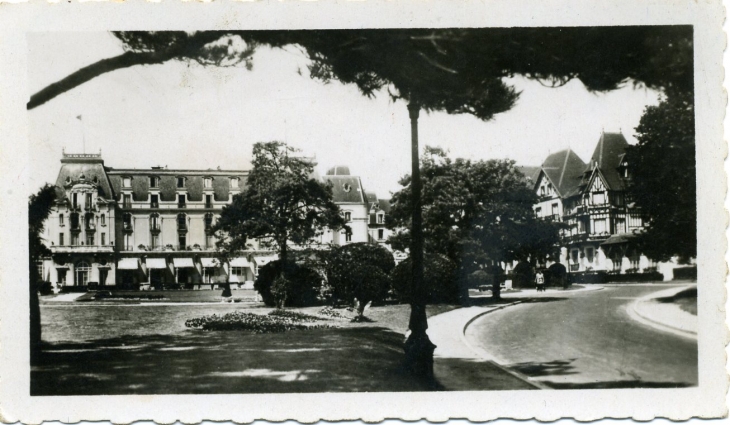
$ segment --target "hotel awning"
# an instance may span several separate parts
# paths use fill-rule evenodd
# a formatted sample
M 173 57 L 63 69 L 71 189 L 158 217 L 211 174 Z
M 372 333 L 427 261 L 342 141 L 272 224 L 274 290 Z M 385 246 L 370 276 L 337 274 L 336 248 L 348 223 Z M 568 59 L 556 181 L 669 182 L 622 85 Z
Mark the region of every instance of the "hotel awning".
M 218 267 L 218 262 L 216 258 L 201 258 L 201 263 L 203 267 L 208 267 L 206 268 L 214 267 Z
M 69 266 L 66 264 L 62 265 L 56 264 L 54 264 L 54 267 L 57 269 L 69 269 Z
M 255 261 L 258 267 L 264 266 L 265 265 L 269 263 L 270 262 L 275 261 L 279 258 L 276 256 L 267 256 L 263 257 L 254 257 L 254 261 Z
M 230 266 L 233 267 L 250 267 L 250 264 L 246 258 L 242 257 L 237 257 L 239 258 L 235 258 L 230 261 Z
M 123 258 L 118 261 L 117 269 L 122 270 L 137 270 L 139 267 L 139 263 L 137 258 Z
M 173 258 L 174 267 L 177 268 L 194 268 L 194 266 L 192 258 Z
M 148 258 L 146 261 L 147 268 L 150 269 L 163 269 L 167 268 L 166 260 L 163 258 Z

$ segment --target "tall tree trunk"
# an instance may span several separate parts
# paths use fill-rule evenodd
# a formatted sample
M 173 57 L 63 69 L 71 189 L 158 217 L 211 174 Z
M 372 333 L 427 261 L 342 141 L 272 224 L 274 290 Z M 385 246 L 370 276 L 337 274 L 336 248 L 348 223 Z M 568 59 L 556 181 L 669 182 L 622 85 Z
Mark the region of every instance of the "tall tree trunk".
M 423 237 L 421 203 L 421 182 L 419 161 L 418 132 L 418 121 L 420 105 L 412 99 L 408 106 L 411 125 L 412 175 L 411 181 L 412 201 L 412 221 L 410 253 L 412 268 L 412 292 L 411 309 L 409 323 L 410 334 L 405 343 L 406 368 L 418 378 L 430 383 L 434 382 L 433 367 L 433 353 L 436 346 L 432 344 L 426 332 L 428 327 L 426 313 L 426 293 L 423 280 L 424 267 L 423 260 Z

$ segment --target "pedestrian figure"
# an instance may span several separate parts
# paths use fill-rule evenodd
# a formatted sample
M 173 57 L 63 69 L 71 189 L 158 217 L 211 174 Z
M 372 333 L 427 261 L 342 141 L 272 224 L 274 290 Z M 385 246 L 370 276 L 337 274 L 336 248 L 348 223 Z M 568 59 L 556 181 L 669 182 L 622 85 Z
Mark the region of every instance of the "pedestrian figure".
M 535 276 L 535 280 L 537 289 L 538 292 L 546 290 L 545 279 L 543 274 L 541 270 L 538 270 Z

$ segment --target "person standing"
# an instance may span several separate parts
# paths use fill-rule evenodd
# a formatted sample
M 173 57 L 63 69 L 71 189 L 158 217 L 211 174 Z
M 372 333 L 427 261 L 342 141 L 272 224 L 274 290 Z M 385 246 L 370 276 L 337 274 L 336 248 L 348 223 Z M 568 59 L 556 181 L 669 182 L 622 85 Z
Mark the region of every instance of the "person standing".
M 543 274 L 541 270 L 538 270 L 535 276 L 535 280 L 536 286 L 538 292 L 543 291 L 545 291 L 545 279 Z

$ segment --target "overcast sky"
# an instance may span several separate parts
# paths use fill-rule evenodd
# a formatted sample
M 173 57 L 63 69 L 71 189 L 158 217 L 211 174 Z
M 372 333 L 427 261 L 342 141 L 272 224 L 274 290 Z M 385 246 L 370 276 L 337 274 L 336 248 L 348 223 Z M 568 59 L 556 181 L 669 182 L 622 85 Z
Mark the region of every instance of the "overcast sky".
M 308 77 L 305 57 L 297 49 L 273 50 L 262 48 L 254 55 L 254 69 L 205 67 L 178 62 L 113 71 L 94 79 L 30 111 L 30 141 L 34 157 L 30 188 L 37 188 L 46 182 L 55 182 L 63 146 L 67 152 L 82 152 L 84 138 L 87 152 L 102 152 L 106 166 L 121 168 L 146 168 L 159 165 L 171 168 L 213 169 L 249 169 L 252 145 L 258 141 L 282 140 L 316 157 L 321 174 L 333 165 L 349 165 L 352 173 L 361 176 L 365 189 L 384 197 L 399 189 L 398 180 L 410 171 L 410 135 L 408 113 L 404 102 L 393 103 L 384 93 L 371 100 L 359 94 L 356 88 L 334 82 L 327 85 Z M 602 131 L 622 131 L 630 143 L 635 143 L 634 130 L 646 105 L 657 104 L 657 92 L 629 87 L 605 94 L 590 93 L 576 80 L 559 89 L 547 88 L 536 82 L 517 78 L 511 81 L 522 93 L 515 107 L 486 123 L 467 115 L 421 114 L 419 130 L 421 144 L 448 148 L 452 156 L 477 159 L 510 158 L 522 165 L 539 165 L 549 153 L 570 147 L 587 162 Z M 121 43 L 110 33 L 35 33 L 28 36 L 30 94 L 82 67 L 122 52 Z

